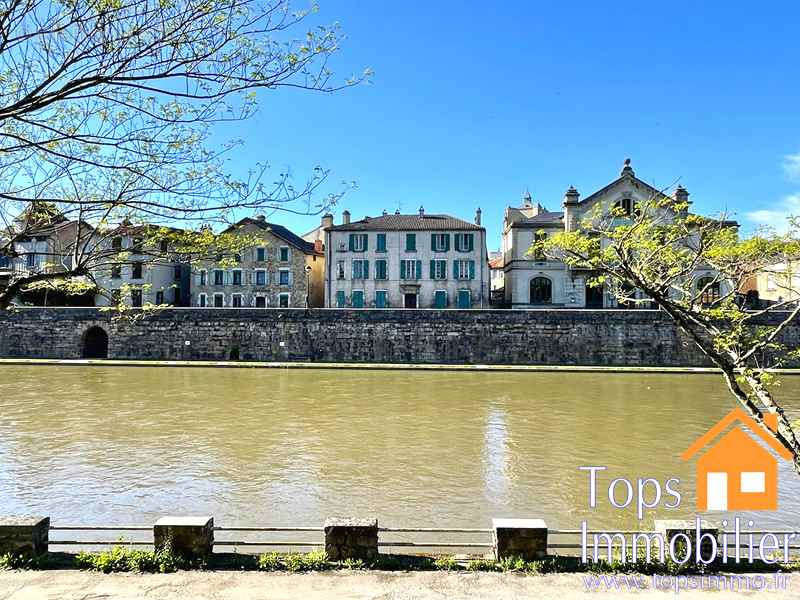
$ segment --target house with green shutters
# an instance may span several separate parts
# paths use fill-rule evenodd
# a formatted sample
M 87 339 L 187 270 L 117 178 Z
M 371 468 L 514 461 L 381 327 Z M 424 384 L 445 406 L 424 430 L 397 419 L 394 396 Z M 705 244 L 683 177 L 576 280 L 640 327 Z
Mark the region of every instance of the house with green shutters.
M 351 221 L 349 211 L 343 211 L 341 224 L 324 227 L 325 251 L 325 306 L 332 308 L 393 308 L 464 309 L 489 307 L 489 274 L 485 229 L 480 225 L 481 214 L 478 208 L 474 223 L 443 214 L 426 214 L 421 206 L 418 214 L 388 214 Z

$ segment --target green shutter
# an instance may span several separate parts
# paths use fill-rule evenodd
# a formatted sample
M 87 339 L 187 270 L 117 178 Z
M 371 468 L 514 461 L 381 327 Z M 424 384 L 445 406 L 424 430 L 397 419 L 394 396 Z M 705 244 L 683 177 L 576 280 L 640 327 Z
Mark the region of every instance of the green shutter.
M 368 234 L 362 234 L 363 242 L 362 246 L 363 250 L 362 251 L 366 252 L 368 249 Z
M 406 262 L 403 260 L 401 260 L 400 265 L 400 279 L 406 279 Z
M 471 252 L 474 250 L 474 236 L 473 234 L 469 234 L 467 240 L 468 238 L 468 246 L 467 250 Z
M 458 260 L 454 260 L 453 263 L 453 277 L 454 279 L 458 279 L 459 269 L 458 264 Z
M 435 265 L 436 261 L 434 260 L 430 260 L 430 279 L 435 279 L 435 274 L 436 276 L 435 269 Z
M 416 238 L 415 234 L 406 234 L 406 251 L 416 251 Z
M 368 280 L 369 276 L 369 261 L 364 259 L 363 264 L 363 278 Z
M 354 251 L 355 247 L 355 234 L 350 234 L 349 237 L 349 249 L 350 251 Z
M 417 259 L 416 264 L 416 279 L 422 279 L 422 269 L 421 265 L 422 261 Z
M 449 251 L 450 249 L 450 236 L 449 234 L 445 234 L 445 242 L 444 251 Z
M 431 234 L 431 251 L 435 251 L 437 250 L 436 245 L 436 234 Z
M 461 243 L 460 245 L 461 238 L 460 234 L 454 234 L 454 248 L 457 252 L 461 250 Z
M 469 264 L 469 278 L 474 280 L 475 276 L 475 261 L 470 259 Z
M 386 234 L 377 234 L 377 251 L 385 251 L 386 249 Z
M 345 292 L 340 290 L 341 291 L 337 291 L 336 298 L 337 296 L 337 305 L 340 309 L 341 308 L 345 306 Z

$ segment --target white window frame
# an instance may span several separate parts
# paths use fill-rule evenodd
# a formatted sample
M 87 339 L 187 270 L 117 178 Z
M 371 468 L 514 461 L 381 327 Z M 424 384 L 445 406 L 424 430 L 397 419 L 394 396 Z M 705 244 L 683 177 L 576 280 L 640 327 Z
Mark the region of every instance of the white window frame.
M 207 308 L 208 306 L 208 298 L 206 293 L 200 293 L 198 296 L 198 300 L 197 305 L 198 307 Z
M 345 279 L 346 275 L 346 267 L 345 262 L 347 262 L 343 260 L 339 260 L 338 262 L 337 260 L 337 279 Z
M 291 307 L 291 294 L 287 292 L 283 292 L 279 294 L 278 295 L 278 307 L 281 308 L 287 308 Z M 286 303 L 287 303 L 285 307 L 281 306 L 281 302 L 282 298 L 286 298 Z
M 254 285 L 259 286 L 265 286 L 269 284 L 268 269 L 255 269 L 255 276 Z M 264 276 L 264 283 L 258 283 L 258 274 L 263 272 Z
M 257 307 L 257 299 L 259 298 L 263 298 L 264 300 L 264 308 L 268 308 L 269 306 L 269 298 L 267 294 L 255 294 L 253 298 L 253 307 Z
M 267 247 L 257 247 L 255 251 L 255 262 L 266 262 L 268 258 L 268 251 Z M 263 251 L 264 256 L 263 260 L 259 259 L 258 256 L 259 251 Z
M 406 270 L 406 276 L 405 280 L 418 280 L 416 271 L 416 267 L 417 259 L 402 259 L 406 267 L 405 272 Z M 409 265 L 411 266 L 411 270 L 412 276 L 409 276 Z
M 204 286 L 208 284 L 208 271 L 205 269 L 201 269 L 198 274 L 199 278 L 199 285 Z
M 366 259 L 353 259 L 351 267 L 351 278 L 354 280 L 362 280 L 366 279 L 364 272 L 364 263 Z M 356 264 L 357 262 L 360 270 L 360 276 L 356 278 Z
M 278 253 L 279 262 L 284 263 L 286 263 L 290 262 L 291 258 L 291 251 L 289 246 L 284 245 L 279 247 L 279 255 Z M 287 258 L 284 260 L 282 257 L 283 252 L 284 248 L 286 250 L 286 254 Z
M 434 270 L 434 280 L 447 280 L 448 264 L 447 260 L 443 259 L 433 259 L 435 263 Z M 438 271 L 440 267 L 443 267 L 441 275 Z
M 282 286 L 291 286 L 291 270 L 288 268 L 280 268 L 278 271 L 278 284 Z M 287 273 L 287 283 L 281 283 L 281 273 Z
M 214 302 L 213 303 L 213 307 L 216 308 L 216 299 L 218 296 L 222 298 L 222 303 L 221 307 L 225 307 L 225 295 L 226 294 L 217 292 L 213 294 L 213 298 Z
M 766 474 L 762 470 L 757 472 L 741 472 L 740 479 L 740 491 L 743 493 L 765 493 L 766 489 Z
M 243 269 L 231 269 L 231 285 L 235 285 L 240 286 L 245 285 Z M 235 282 L 235 274 L 239 272 L 239 282 L 237 285 Z
M 222 269 L 214 269 L 213 272 L 213 283 L 212 285 L 216 286 L 221 285 L 225 285 L 225 271 Z M 222 274 L 221 281 L 222 279 L 221 283 L 216 283 L 216 275 L 218 272 Z
M 454 236 L 458 239 L 454 239 L 454 247 L 459 249 L 458 252 L 470 252 L 466 248 L 467 246 L 466 239 L 470 239 L 466 236 L 473 236 L 473 234 L 461 232 L 462 233 L 455 233 Z M 474 247 L 474 236 L 473 239 L 473 249 Z
M 446 239 L 449 234 L 441 233 L 433 234 L 434 238 L 434 246 L 431 251 L 440 252 L 444 252 L 446 247 Z
M 457 259 L 458 267 L 458 273 L 457 280 L 462 281 L 469 280 L 470 270 L 470 260 L 466 259 Z
M 355 252 L 364 252 L 367 244 L 367 238 L 368 240 L 367 234 L 355 234 L 354 237 L 353 247 Z
M 239 293 L 234 293 L 232 294 L 231 295 L 231 299 L 230 303 L 231 307 L 239 308 L 243 308 L 244 306 L 244 298 L 243 294 Z M 237 297 L 239 300 L 239 305 L 238 307 L 234 305 L 234 301 Z

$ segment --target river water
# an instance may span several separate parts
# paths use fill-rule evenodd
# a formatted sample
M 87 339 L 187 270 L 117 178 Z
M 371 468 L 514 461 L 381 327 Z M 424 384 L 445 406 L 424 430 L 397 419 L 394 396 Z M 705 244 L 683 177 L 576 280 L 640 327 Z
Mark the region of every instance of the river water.
M 649 528 L 654 518 L 678 518 L 694 514 L 694 464 L 680 461 L 680 453 L 735 405 L 717 375 L 236 369 L 55 366 L 3 366 L 0 376 L 0 514 L 50 514 L 55 522 L 104 524 L 149 523 L 163 514 L 212 514 L 218 524 L 316 526 L 332 515 L 375 516 L 386 526 L 488 527 L 492 517 L 544 518 L 550 527 L 575 529 L 586 519 L 590 528 Z M 612 507 L 606 494 L 610 480 L 616 478 L 679 478 L 680 507 L 648 509 L 639 521 L 634 504 L 624 509 Z M 760 527 L 800 527 L 800 478 L 784 463 L 780 466 L 779 511 L 750 514 Z M 786 377 L 777 395 L 796 419 L 800 414 L 800 377 Z M 599 476 L 597 507 L 589 508 L 589 476 L 579 466 L 607 466 Z M 624 487 L 617 489 L 618 503 L 625 499 Z

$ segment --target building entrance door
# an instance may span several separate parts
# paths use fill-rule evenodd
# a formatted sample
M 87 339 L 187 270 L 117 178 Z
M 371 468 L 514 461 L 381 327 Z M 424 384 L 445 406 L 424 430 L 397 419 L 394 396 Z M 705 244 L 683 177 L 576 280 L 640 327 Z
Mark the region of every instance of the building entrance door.
M 417 308 L 417 294 L 411 293 L 405 293 L 404 296 L 404 308 Z

